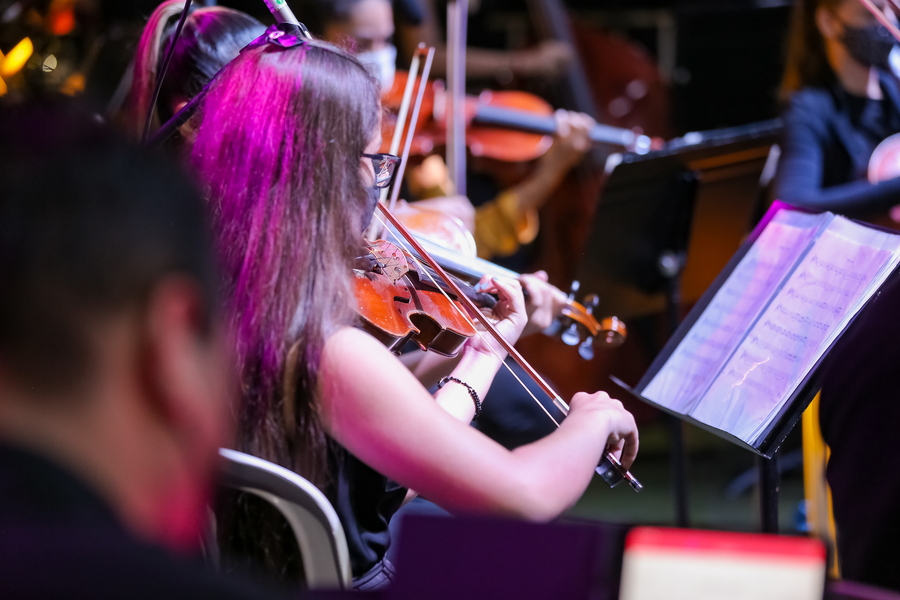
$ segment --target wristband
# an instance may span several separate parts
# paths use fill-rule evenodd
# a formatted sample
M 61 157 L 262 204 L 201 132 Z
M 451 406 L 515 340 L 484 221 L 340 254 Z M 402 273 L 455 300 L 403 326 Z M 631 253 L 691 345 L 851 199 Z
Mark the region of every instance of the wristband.
M 437 389 L 441 389 L 448 381 L 452 381 L 466 388 L 475 405 L 475 412 L 474 419 L 478 419 L 482 411 L 482 403 L 477 393 L 473 387 L 454 376 L 446 376 L 441 379 L 437 385 Z

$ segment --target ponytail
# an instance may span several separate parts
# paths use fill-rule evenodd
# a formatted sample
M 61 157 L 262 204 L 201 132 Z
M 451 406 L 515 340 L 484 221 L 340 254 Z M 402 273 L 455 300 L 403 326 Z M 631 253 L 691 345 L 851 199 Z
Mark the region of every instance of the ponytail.
M 126 127 L 129 133 L 139 140 L 142 136 L 151 98 L 157 82 L 157 74 L 165 31 L 169 20 L 181 12 L 184 5 L 183 0 L 167 0 L 156 8 L 150 17 L 141 37 L 134 60 L 132 83 L 126 104 Z M 151 124 L 151 131 L 159 127 L 159 118 L 155 111 Z
M 258 21 L 247 14 L 225 7 L 214 6 L 198 8 L 190 13 L 176 46 L 157 100 L 151 125 L 152 132 L 171 116 L 174 102 L 188 101 L 201 91 L 224 65 L 237 56 L 244 47 L 264 32 L 266 28 Z M 151 15 L 141 38 L 134 61 L 134 75 L 125 110 L 125 127 L 130 134 L 138 138 L 142 136 L 152 94 L 157 83 L 158 69 L 168 48 L 167 41 L 175 27 L 171 21 L 183 9 L 183 0 L 166 0 Z

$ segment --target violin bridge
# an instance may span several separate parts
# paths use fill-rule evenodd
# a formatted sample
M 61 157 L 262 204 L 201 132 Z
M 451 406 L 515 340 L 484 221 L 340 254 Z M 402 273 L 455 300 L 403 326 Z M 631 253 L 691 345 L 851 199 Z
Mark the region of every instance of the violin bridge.
M 400 248 L 393 243 L 383 240 L 377 240 L 369 245 L 369 251 L 375 257 L 382 274 L 389 278 L 393 283 L 397 283 L 403 276 L 411 270 L 406 256 Z

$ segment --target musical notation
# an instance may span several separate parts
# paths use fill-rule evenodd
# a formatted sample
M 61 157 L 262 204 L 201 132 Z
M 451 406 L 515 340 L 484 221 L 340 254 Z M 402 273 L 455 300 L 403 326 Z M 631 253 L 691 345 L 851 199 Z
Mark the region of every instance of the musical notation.
M 784 210 L 776 212 L 693 322 L 691 328 L 670 350 L 640 393 L 656 403 L 731 434 L 750 444 L 757 440 L 848 323 L 900 262 L 900 236 L 875 230 L 829 213 L 813 214 Z
M 830 224 L 818 237 L 807 254 L 794 268 L 782 287 L 772 295 L 766 306 L 691 412 L 693 418 L 722 429 L 748 442 L 787 399 L 805 375 L 827 348 L 834 333 L 848 316 L 850 307 L 857 305 L 870 285 L 891 255 L 891 251 L 863 243 L 832 231 Z
M 809 219 L 792 219 L 787 215 L 781 219 L 777 217 L 765 229 L 716 294 L 693 328 L 692 333 L 683 340 L 666 364 L 642 392 L 644 396 L 679 412 L 688 412 L 708 387 L 753 321 L 789 272 L 793 264 L 807 247 L 816 233 L 820 221 Z

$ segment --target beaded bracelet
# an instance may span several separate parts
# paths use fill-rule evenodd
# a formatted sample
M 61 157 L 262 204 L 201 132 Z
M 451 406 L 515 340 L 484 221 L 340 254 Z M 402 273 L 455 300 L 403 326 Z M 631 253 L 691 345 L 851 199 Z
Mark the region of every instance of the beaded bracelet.
M 473 400 L 475 405 L 475 412 L 474 419 L 478 419 L 482 411 L 482 403 L 477 393 L 473 387 L 459 379 L 453 376 L 446 376 L 441 379 L 437 385 L 437 389 L 441 389 L 449 380 L 465 387 Z

